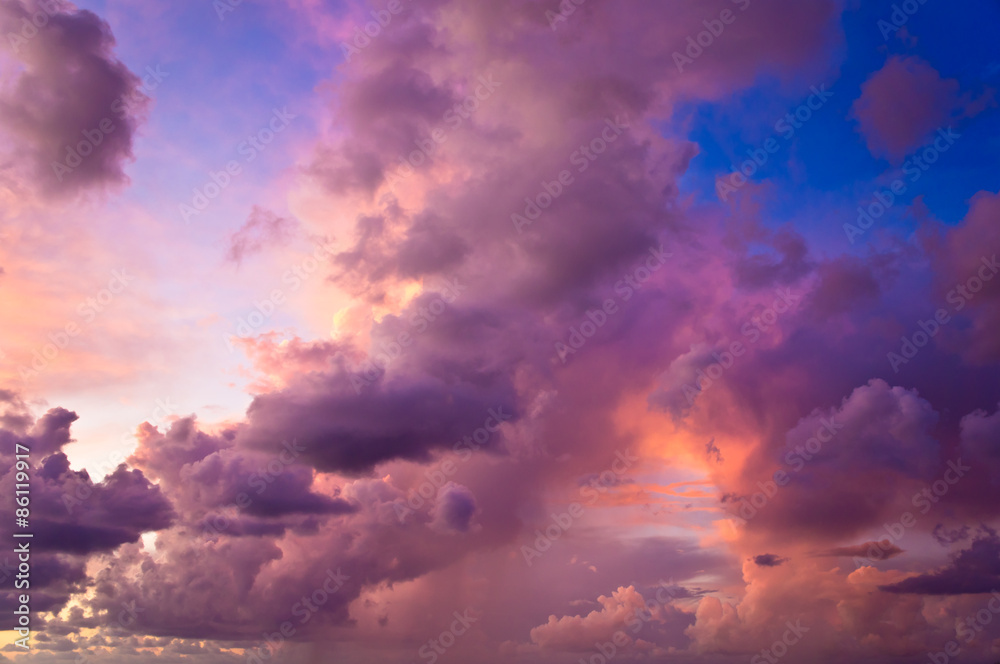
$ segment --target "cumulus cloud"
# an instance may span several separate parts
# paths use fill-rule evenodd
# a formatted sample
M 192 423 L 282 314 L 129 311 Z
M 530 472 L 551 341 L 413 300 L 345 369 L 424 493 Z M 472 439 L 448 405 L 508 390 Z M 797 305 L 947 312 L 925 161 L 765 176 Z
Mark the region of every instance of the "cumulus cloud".
M 272 456 L 235 448 L 229 431 L 216 436 L 200 431 L 193 417 L 176 420 L 164 433 L 148 425 L 141 428 L 139 435 L 140 444 L 129 461 L 159 479 L 162 485 L 178 492 L 187 487 L 180 499 L 185 505 L 210 511 L 228 506 L 237 506 L 246 515 L 257 517 L 277 517 L 289 515 L 326 514 L 347 514 L 357 510 L 344 499 L 312 492 L 315 472 L 301 463 L 306 447 L 295 440 L 283 440 Z
M 440 489 L 434 506 L 431 513 L 432 518 L 431 527 L 440 532 L 446 533 L 450 532 L 457 533 L 467 532 L 471 527 L 477 508 L 474 494 L 466 487 L 450 482 Z
M 73 471 L 62 448 L 73 442 L 70 427 L 78 418 L 74 412 L 54 407 L 36 421 L 18 393 L 0 390 L 0 459 L 5 470 L 0 478 L 0 486 L 14 497 L 18 471 L 15 462 L 15 453 L 27 453 L 33 468 L 28 473 L 31 478 L 30 529 L 32 533 L 32 603 L 37 611 L 59 611 L 72 595 L 83 591 L 90 582 L 84 570 L 88 557 L 97 553 L 110 553 L 123 544 L 137 542 L 143 533 L 165 529 L 171 525 L 176 515 L 167 497 L 140 472 L 121 465 L 103 480 L 94 481 L 86 471 Z M 12 587 L 0 595 L 0 604 L 8 608 L 14 607 L 17 592 Z M 12 538 L 14 524 L 12 519 L 0 528 L 5 537 Z M 16 451 L 15 445 L 22 445 L 31 451 Z M 12 561 L 9 556 L 1 562 L 9 567 Z
M 533 628 L 530 633 L 532 642 L 545 650 L 584 652 L 594 648 L 595 643 L 612 641 L 616 632 L 620 632 L 630 646 L 640 645 L 635 636 L 645 623 L 650 621 L 663 622 L 673 617 L 672 608 L 652 601 L 652 607 L 648 609 L 646 599 L 632 586 L 620 587 L 609 596 L 601 595 L 596 599 L 601 608 L 579 616 L 550 616 L 545 624 Z
M 0 31 L 15 38 L 3 39 L 8 51 L 0 56 L 14 63 L 17 71 L 13 81 L 0 92 L 0 130 L 9 136 L 16 151 L 23 159 L 34 188 L 51 195 L 68 195 L 86 189 L 122 184 L 127 181 L 123 166 L 132 158 L 135 134 L 150 100 L 140 89 L 142 81 L 114 56 L 115 40 L 107 23 L 90 11 L 78 8 L 67 2 L 49 2 L 6 0 L 0 4 Z M 48 19 L 37 29 L 30 21 L 37 14 Z M 79 157 L 68 156 L 74 149 Z
M 789 532 L 799 530 L 830 542 L 858 533 L 866 526 L 880 523 L 879 519 L 896 516 L 909 506 L 899 498 L 909 487 L 916 491 L 940 469 L 940 444 L 932 434 L 939 417 L 929 403 L 914 391 L 873 379 L 843 399 L 840 407 L 816 411 L 798 422 L 785 436 L 785 445 L 773 452 L 790 478 L 790 484 L 752 521 L 752 527 L 773 528 Z
M 858 121 L 858 130 L 864 138 L 870 152 L 875 156 L 885 158 L 896 164 L 901 163 L 906 155 L 930 139 L 936 130 L 950 125 L 965 113 L 976 110 L 968 98 L 961 95 L 958 80 L 942 78 L 937 70 L 919 57 L 894 55 L 862 85 L 862 93 L 852 107 L 852 116 Z
M 788 86 L 827 70 L 816 54 L 837 39 L 841 2 L 756 2 L 690 72 L 678 73 L 670 52 L 705 21 L 705 3 L 638 1 L 630 10 L 592 2 L 553 32 L 535 3 L 445 0 L 415 5 L 335 79 L 340 91 L 328 129 L 305 169 L 314 194 L 336 210 L 324 228 L 343 237 L 333 281 L 359 297 L 328 339 L 279 341 L 274 333 L 240 341 L 261 375 L 245 418 L 216 426 L 181 417 L 164 430 L 143 423 L 130 464 L 97 484 L 62 456 L 73 415 L 58 408 L 36 421 L 10 393 L 0 437 L 24 433 L 49 455 L 39 475 L 56 487 L 88 487 L 91 506 L 47 524 L 46 540 L 65 549 L 49 566 L 55 607 L 84 584 L 93 590 L 61 628 L 74 631 L 113 622 L 124 600 L 145 609 L 127 630 L 139 635 L 247 642 L 290 619 L 336 569 L 349 579 L 302 627 L 297 638 L 350 641 L 359 633 L 423 642 L 460 599 L 499 607 L 484 634 L 516 634 L 516 651 L 578 654 L 624 630 L 629 653 L 658 658 L 680 653 L 731 657 L 771 646 L 775 620 L 806 620 L 816 638 L 798 654 L 813 661 L 832 651 L 913 653 L 933 627 L 919 595 L 980 587 L 991 579 L 994 541 L 984 536 L 946 569 L 905 579 L 899 570 L 858 569 L 823 558 L 861 555 L 875 529 L 911 508 L 912 494 L 937 479 L 954 449 L 991 459 L 996 417 L 975 408 L 1000 401 L 992 366 L 980 364 L 996 347 L 987 312 L 973 322 L 975 356 L 925 350 L 926 365 L 901 380 L 873 368 L 927 294 L 912 291 L 927 263 L 917 248 L 887 248 L 870 260 L 822 255 L 797 233 L 692 207 L 680 184 L 698 150 L 686 137 L 664 130 L 677 108 L 736 96 L 766 73 Z M 953 113 L 957 90 L 918 62 L 899 61 L 869 82 L 855 111 L 874 152 L 893 158 L 920 140 L 942 113 Z M 551 525 L 552 505 L 576 501 L 633 444 L 648 465 L 601 484 L 601 499 L 528 570 L 517 551 Z M 961 224 L 938 232 L 940 251 L 926 250 L 943 282 L 959 274 L 993 226 L 995 197 L 981 196 Z M 292 223 L 257 207 L 228 243 L 228 257 L 237 262 L 288 236 Z M 897 132 L 884 120 L 885 91 L 899 77 L 905 91 L 938 91 L 944 100 Z M 986 464 L 941 500 L 949 519 L 995 512 L 980 493 L 996 496 Z M 684 611 L 645 591 L 667 562 L 718 585 L 719 591 L 686 593 Z M 744 525 L 718 512 L 716 487 L 730 501 L 756 493 L 779 469 L 790 477 Z M 611 299 L 619 307 L 565 366 L 552 349 Z M 695 528 L 699 538 L 642 538 L 608 544 L 604 533 L 628 527 Z M 707 389 L 685 392 L 737 339 L 749 348 Z M 500 85 L 455 127 L 444 118 L 491 73 Z M 443 120 L 448 138 L 405 179 L 397 169 Z M 565 169 L 573 178 L 526 229 L 513 225 Z M 780 288 L 802 302 L 793 315 L 753 326 Z M 466 290 L 452 302 L 442 301 L 433 284 L 454 274 Z M 664 246 L 676 257 L 639 284 L 634 278 Z M 458 568 L 477 570 L 464 587 L 439 581 Z M 81 560 L 108 553 L 92 578 L 81 578 Z M 573 616 L 572 601 L 596 596 L 597 610 Z M 155 551 L 136 541 L 147 530 L 157 530 Z M 109 37 L 101 31 L 95 47 L 109 63 Z M 75 550 L 61 544 L 56 525 L 74 534 Z M 628 42 L 634 49 L 595 47 L 594 34 L 609 44 Z
M 976 364 L 1000 359 L 1000 341 L 991 332 L 1000 321 L 1000 261 L 1000 232 L 992 221 L 1000 210 L 1000 193 L 984 191 L 976 194 L 971 201 L 968 213 L 959 226 L 952 228 L 932 227 L 927 229 L 924 239 L 928 254 L 932 257 L 939 301 L 946 305 L 948 313 L 968 324 L 949 324 L 945 332 L 945 346 Z

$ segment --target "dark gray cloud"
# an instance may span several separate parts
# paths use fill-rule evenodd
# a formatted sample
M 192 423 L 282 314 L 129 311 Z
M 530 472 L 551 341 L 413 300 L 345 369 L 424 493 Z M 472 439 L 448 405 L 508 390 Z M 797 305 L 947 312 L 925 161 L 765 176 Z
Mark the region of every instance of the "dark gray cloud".
M 777 567 L 788 561 L 788 559 L 779 556 L 775 554 L 761 554 L 753 557 L 753 560 L 756 565 L 763 567 Z
M 993 529 L 983 528 L 968 548 L 962 550 L 953 556 L 951 564 L 935 571 L 910 577 L 897 583 L 879 586 L 882 591 L 899 594 L 950 595 L 991 593 L 1000 590 L 1000 538 Z

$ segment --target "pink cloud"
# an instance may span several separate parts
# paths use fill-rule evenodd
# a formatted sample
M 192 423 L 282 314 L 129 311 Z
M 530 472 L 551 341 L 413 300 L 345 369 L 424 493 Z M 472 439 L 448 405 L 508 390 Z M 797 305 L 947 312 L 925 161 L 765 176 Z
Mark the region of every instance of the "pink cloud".
M 961 96 L 959 84 L 955 79 L 944 79 L 931 65 L 917 57 L 891 56 L 881 69 L 872 74 L 861 87 L 862 93 L 852 107 L 851 115 L 857 120 L 859 133 L 864 137 L 868 149 L 874 156 L 888 159 L 894 163 L 900 163 L 907 154 L 924 142 L 938 129 L 965 115 L 973 114 L 981 109 L 982 101 L 970 103 L 969 96 Z

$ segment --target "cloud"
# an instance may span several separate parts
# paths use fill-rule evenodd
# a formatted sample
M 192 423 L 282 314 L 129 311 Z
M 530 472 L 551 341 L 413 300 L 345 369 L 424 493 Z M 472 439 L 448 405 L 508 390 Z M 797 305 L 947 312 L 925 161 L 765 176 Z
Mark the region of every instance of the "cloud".
M 970 527 L 964 525 L 958 528 L 949 529 L 942 524 L 937 524 L 931 534 L 937 542 L 943 546 L 947 546 L 968 540 L 970 536 Z
M 466 487 L 450 482 L 439 490 L 436 502 L 431 512 L 432 520 L 430 527 L 438 532 L 447 533 L 466 533 L 470 528 L 477 510 L 477 506 L 474 494 Z
M 899 500 L 909 487 L 915 490 L 934 476 L 940 465 L 938 457 L 939 442 L 931 435 L 940 415 L 913 390 L 891 385 L 880 379 L 873 379 L 844 398 L 839 408 L 818 410 L 800 420 L 785 436 L 785 445 L 774 452 L 791 481 L 753 520 L 752 527 L 764 527 L 829 541 L 860 533 L 863 527 L 881 523 L 880 519 L 898 515 L 908 503 Z
M 788 561 L 789 559 L 778 556 L 775 554 L 762 554 L 754 556 L 753 560 L 755 564 L 761 567 L 777 567 Z
M 990 333 L 1000 322 L 1000 276 L 1000 265 L 997 258 L 1000 253 L 1000 230 L 992 221 L 1000 211 L 1000 194 L 990 191 L 980 191 L 972 198 L 967 215 L 958 226 L 928 225 L 922 239 L 927 252 L 932 260 L 938 298 L 955 318 L 968 319 L 969 325 L 949 324 L 946 334 L 948 338 L 946 346 L 976 364 L 1000 359 L 1000 342 L 995 334 Z
M 610 641 L 616 632 L 624 631 L 627 623 L 639 613 L 646 610 L 646 601 L 634 586 L 620 587 L 609 596 L 600 595 L 597 600 L 601 608 L 581 616 L 550 616 L 545 624 L 532 628 L 530 634 L 531 641 L 545 650 L 557 650 L 575 652 L 584 652 L 594 648 L 595 642 Z M 657 617 L 661 619 L 662 607 L 654 605 Z
M 76 414 L 63 408 L 53 408 L 36 420 L 27 409 L 21 397 L 13 391 L 0 390 L 0 405 L 5 405 L 0 414 L 0 459 L 5 469 L 0 479 L 0 488 L 15 497 L 15 484 L 21 483 L 15 463 L 15 444 L 26 446 L 32 468 L 27 472 L 31 478 L 29 530 L 32 534 L 32 605 L 36 611 L 59 611 L 73 595 L 84 591 L 90 579 L 84 569 L 89 556 L 99 553 L 110 553 L 123 544 L 137 542 L 143 533 L 166 529 L 176 516 L 169 499 L 138 470 L 129 470 L 122 464 L 102 481 L 94 482 L 86 471 L 73 471 L 62 448 L 73 441 L 69 428 L 78 418 Z M 12 589 L 0 594 L 0 605 L 12 609 L 17 592 Z M 11 542 L 14 530 L 13 518 L 0 527 L 0 533 Z M 15 556 L 0 559 L 4 575 L 16 568 Z
M 67 2 L 48 3 L 7 0 L 0 5 L 0 32 L 15 35 L 13 40 L 5 38 L 3 43 L 12 50 L 1 56 L 18 63 L 14 79 L 0 94 L 0 130 L 9 135 L 15 150 L 23 160 L 34 188 L 50 195 L 70 195 L 86 189 L 99 189 L 128 182 L 123 167 L 132 157 L 135 134 L 150 100 L 140 91 L 140 79 L 113 55 L 115 40 L 107 23 L 88 10 L 77 9 Z M 49 18 L 30 38 L 19 38 L 36 12 Z M 61 164 L 65 169 L 56 169 L 52 164 Z M 67 157 L 75 150 L 79 157 Z
M 630 653 L 653 659 L 676 655 L 728 658 L 772 645 L 776 620 L 807 619 L 816 639 L 800 655 L 818 662 L 817 653 L 913 649 L 930 631 L 921 598 L 872 591 L 903 582 L 899 570 L 857 569 L 807 555 L 852 556 L 886 521 L 909 509 L 912 493 L 937 478 L 954 444 L 987 458 L 994 421 L 971 406 L 997 403 L 990 367 L 925 350 L 926 366 L 904 380 L 871 366 L 899 338 L 898 326 L 924 305 L 926 258 L 916 247 L 886 249 L 863 261 L 814 250 L 808 236 L 692 203 L 681 184 L 698 150 L 685 132 L 670 132 L 679 109 L 741 97 L 761 77 L 788 87 L 829 72 L 823 49 L 838 40 L 840 3 L 756 2 L 689 71 L 677 72 L 670 51 L 705 24 L 705 3 L 637 2 L 632 11 L 591 2 L 553 32 L 535 3 L 417 2 L 334 79 L 340 90 L 320 146 L 309 156 L 307 200 L 327 206 L 309 222 L 342 239 L 334 282 L 360 296 L 321 339 L 264 335 L 239 342 L 256 364 L 247 416 L 213 426 L 185 416 L 162 429 L 143 423 L 130 465 L 95 487 L 61 456 L 72 414 L 57 409 L 36 422 L 13 404 L 5 422 L 35 436 L 52 457 L 44 476 L 95 491 L 94 515 L 78 514 L 67 525 L 89 553 L 108 553 L 85 582 L 78 576 L 84 553 L 63 553 L 51 576 L 91 589 L 62 627 L 74 631 L 113 621 L 124 600 L 144 608 L 130 633 L 171 637 L 250 641 L 294 618 L 333 567 L 351 578 L 297 634 L 303 640 L 412 645 L 440 632 L 457 604 L 486 604 L 483 629 L 467 639 L 488 650 L 492 634 L 531 636 L 524 652 L 581 653 L 625 629 Z M 518 549 L 552 526 L 553 504 L 586 499 L 585 485 L 614 467 L 614 450 L 634 448 L 643 459 L 622 478 L 602 483 L 599 501 L 529 569 Z M 388 186 L 401 160 L 490 72 L 501 85 L 407 179 Z M 238 262 L 288 238 L 294 223 L 257 207 L 228 241 L 227 258 Z M 684 610 L 660 605 L 634 633 L 628 621 L 652 602 L 646 589 L 665 568 L 712 580 L 718 591 L 686 594 Z M 950 275 L 989 227 L 991 203 L 984 198 L 933 255 L 938 274 Z M 755 492 L 781 468 L 791 477 L 747 525 L 718 512 L 717 491 L 737 499 Z M 611 298 L 619 305 L 567 366 L 554 357 L 553 347 Z M 740 339 L 749 350 L 693 401 L 682 388 Z M 752 348 L 744 328 L 774 301 L 776 287 L 802 298 L 795 312 L 762 325 Z M 955 519 L 965 517 L 986 468 L 941 500 Z M 544 191 L 552 201 L 523 234 L 510 221 Z M 444 304 L 433 288 L 443 274 L 456 275 L 468 291 Z M 686 537 L 610 539 L 626 528 L 695 532 Z M 676 256 L 653 275 L 638 272 L 661 246 Z M 573 615 L 580 597 L 598 597 L 595 611 Z M 144 528 L 157 528 L 155 550 L 134 536 Z M 558 196 L 550 192 L 564 169 L 574 177 Z M 799 469 L 786 455 L 816 445 Z M 596 43 L 628 42 L 634 49 L 594 48 Z M 470 583 L 450 583 L 452 574 L 469 574 Z M 592 160 L 581 147 L 603 145 Z M 977 338 L 989 349 L 986 326 Z
M 267 455 L 234 447 L 232 431 L 225 431 L 220 435 L 212 435 L 199 430 L 193 417 L 178 419 L 164 433 L 147 424 L 140 428 L 138 447 L 128 461 L 160 480 L 162 486 L 179 493 L 179 503 L 200 514 L 231 506 L 240 507 L 241 513 L 253 517 L 280 517 L 292 515 L 320 515 L 349 514 L 357 511 L 357 507 L 338 497 L 312 492 L 315 472 L 300 462 L 307 448 L 294 440 L 283 440 L 274 454 Z
M 880 590 L 891 593 L 904 594 L 939 595 L 976 594 L 989 593 L 1000 590 L 1000 540 L 994 530 L 983 528 L 979 536 L 973 539 L 969 547 L 955 554 L 950 565 L 930 573 L 915 575 L 896 583 L 879 586 Z
M 518 410 L 509 377 L 492 372 L 486 373 L 455 363 L 452 375 L 437 377 L 431 374 L 384 378 L 361 390 L 354 388 L 361 377 L 348 371 L 335 370 L 303 377 L 285 389 L 256 397 L 248 410 L 246 425 L 236 434 L 240 445 L 261 451 L 280 450 L 280 440 L 294 439 L 304 446 L 302 460 L 320 470 L 357 474 L 369 472 L 379 463 L 396 459 L 429 460 L 431 451 L 448 449 L 483 426 L 492 410 L 503 409 L 516 419 Z
M 906 552 L 896 545 L 890 542 L 888 547 L 884 548 L 882 544 L 874 541 L 859 544 L 833 548 L 813 555 L 820 557 L 851 557 L 866 558 L 870 560 L 879 560 L 892 558 Z
M 239 265 L 245 258 L 260 252 L 270 246 L 280 246 L 287 242 L 295 233 L 298 228 L 298 222 L 294 219 L 279 216 L 275 213 L 255 204 L 249 216 L 241 228 L 230 236 L 228 249 L 226 255 L 227 259 Z
M 93 484 L 85 471 L 77 472 L 72 471 L 64 454 L 57 453 L 45 458 L 37 475 L 44 482 L 41 494 L 34 501 L 44 507 L 35 510 L 32 521 L 36 542 L 46 550 L 80 554 L 112 550 L 125 542 L 136 542 L 142 533 L 164 529 L 170 525 L 174 517 L 173 508 L 158 487 L 152 486 L 140 470 L 129 470 L 122 464 L 101 483 Z
M 862 93 L 852 106 L 851 115 L 858 121 L 858 130 L 864 138 L 869 150 L 874 156 L 888 159 L 895 164 L 901 163 L 906 155 L 927 141 L 937 129 L 950 125 L 959 118 L 963 109 L 968 111 L 970 102 L 967 97 L 961 97 L 958 80 L 942 78 L 938 71 L 919 57 L 894 55 L 861 86 Z

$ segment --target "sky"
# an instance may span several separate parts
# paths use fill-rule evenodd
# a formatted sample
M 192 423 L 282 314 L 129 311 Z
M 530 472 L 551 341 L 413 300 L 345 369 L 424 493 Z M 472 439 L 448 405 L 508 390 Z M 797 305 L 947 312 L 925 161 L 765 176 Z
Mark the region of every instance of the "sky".
M 999 2 L 781 0 L 372 0 L 0 0 L 0 487 L 10 508 L 0 524 L 3 627 L 0 661 L 229 664 L 406 663 L 560 664 L 845 662 L 992 664 L 1000 659 L 1000 271 Z M 29 572 L 18 571 L 17 548 L 30 539 Z M 15 504 L 25 473 L 28 504 Z

